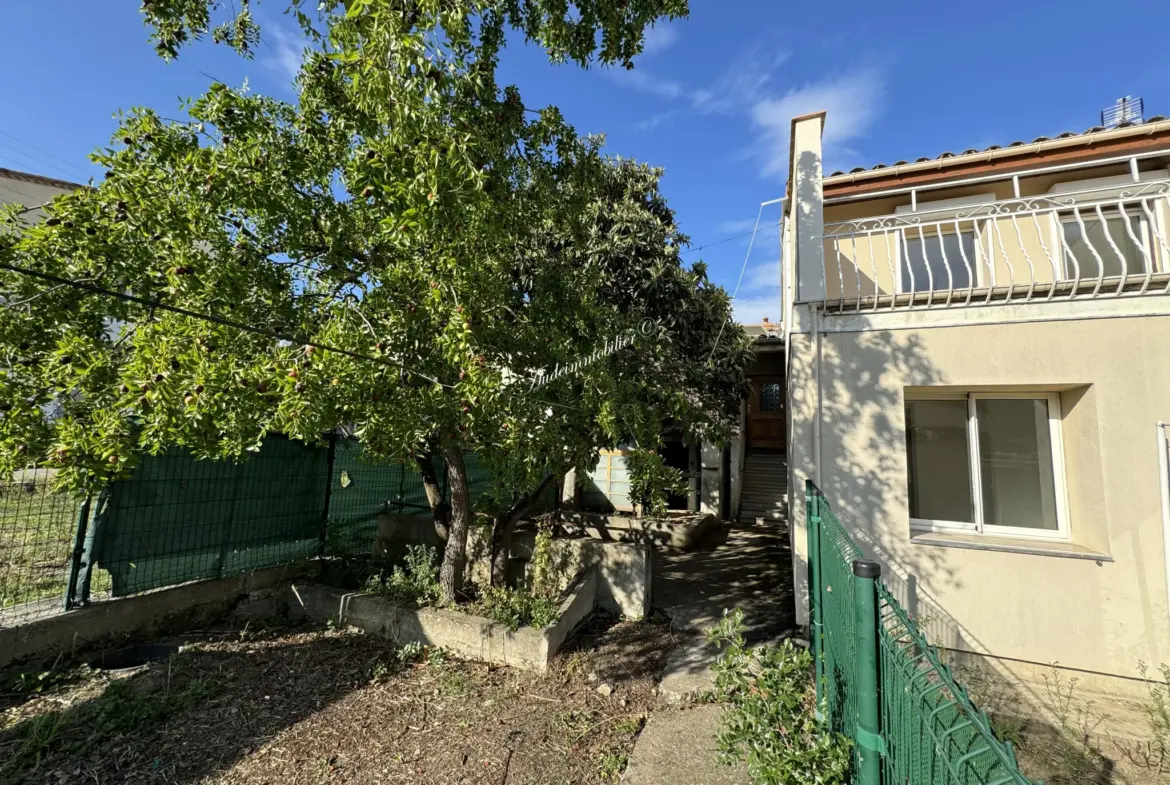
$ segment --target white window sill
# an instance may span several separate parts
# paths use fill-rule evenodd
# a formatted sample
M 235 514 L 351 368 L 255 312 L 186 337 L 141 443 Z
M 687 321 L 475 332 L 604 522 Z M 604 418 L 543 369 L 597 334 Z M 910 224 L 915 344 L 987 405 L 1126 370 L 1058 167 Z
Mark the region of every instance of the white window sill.
M 1032 540 L 998 537 L 976 534 L 933 532 L 911 532 L 911 544 L 989 551 L 1006 552 L 1055 557 L 1091 560 L 1099 562 L 1113 562 L 1112 556 L 1068 541 L 1054 541 Z

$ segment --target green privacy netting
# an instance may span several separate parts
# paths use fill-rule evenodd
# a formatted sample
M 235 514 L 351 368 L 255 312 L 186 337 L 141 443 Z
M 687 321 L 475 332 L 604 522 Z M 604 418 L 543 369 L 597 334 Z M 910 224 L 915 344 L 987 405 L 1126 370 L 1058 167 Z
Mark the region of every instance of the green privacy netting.
M 201 579 L 214 578 L 303 561 L 318 556 L 368 556 L 374 551 L 380 515 L 431 517 L 421 477 L 415 467 L 364 460 L 358 440 L 338 438 L 330 445 L 308 445 L 279 436 L 268 437 L 257 454 L 244 461 L 197 460 L 180 448 L 145 458 L 127 479 L 112 484 L 102 496 L 87 541 L 85 563 L 109 572 L 110 595 L 119 596 Z M 491 483 L 491 471 L 470 451 L 464 454 L 473 508 L 483 505 Z M 555 496 L 555 486 L 548 486 L 540 503 L 550 507 Z M 439 462 L 435 470 L 445 497 L 447 492 L 445 471 Z
M 100 503 L 89 541 L 89 561 L 109 573 L 113 597 L 198 579 L 220 577 L 310 558 L 319 552 L 324 527 L 328 450 L 276 436 L 266 439 L 259 453 L 245 461 L 198 461 L 179 448 L 143 460 L 128 479 L 111 484 Z

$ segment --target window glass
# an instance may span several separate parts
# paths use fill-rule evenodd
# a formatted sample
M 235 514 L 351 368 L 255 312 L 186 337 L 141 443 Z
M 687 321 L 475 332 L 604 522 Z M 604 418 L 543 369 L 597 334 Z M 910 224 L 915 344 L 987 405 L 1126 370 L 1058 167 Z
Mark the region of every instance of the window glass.
M 916 229 L 907 229 L 901 264 L 903 291 L 929 291 L 931 287 L 933 275 L 933 290 L 971 287 L 971 274 L 976 270 L 975 237 L 972 231 L 944 234 L 927 234 L 923 237 L 918 237 Z
M 906 418 L 909 479 L 910 517 L 920 519 L 974 523 L 974 508 L 971 491 L 968 434 L 968 405 L 966 400 L 919 400 L 906 402 Z
M 983 522 L 985 526 L 1004 526 L 1055 531 L 1058 526 L 1048 406 L 1046 399 L 980 399 L 975 401 L 982 491 Z
M 759 406 L 761 412 L 779 412 L 781 409 L 781 385 L 778 383 L 766 383 L 759 386 Z
M 1081 224 L 1072 216 L 1062 218 L 1062 228 L 1064 239 L 1065 276 L 1072 280 L 1079 269 L 1080 279 L 1096 278 L 1102 275 L 1106 277 L 1122 275 L 1122 258 L 1124 258 L 1126 274 L 1144 274 L 1146 270 L 1146 260 L 1142 246 L 1134 241 L 1129 230 L 1133 231 L 1133 236 L 1141 239 L 1141 221 L 1137 215 L 1127 215 L 1129 231 L 1121 215 L 1116 212 L 1102 211 L 1106 218 L 1104 224 L 1094 211 L 1081 211 Z

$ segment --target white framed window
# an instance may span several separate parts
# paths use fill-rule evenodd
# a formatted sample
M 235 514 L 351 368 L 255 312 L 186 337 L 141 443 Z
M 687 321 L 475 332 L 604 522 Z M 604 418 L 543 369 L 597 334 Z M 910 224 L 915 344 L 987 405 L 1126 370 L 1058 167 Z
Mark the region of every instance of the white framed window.
M 899 248 L 900 289 L 902 293 L 971 288 L 973 275 L 978 280 L 978 260 L 976 233 L 972 230 L 926 233 L 920 235 L 916 231 L 903 229 Z
M 623 449 L 600 451 L 598 466 L 586 478 L 581 491 L 581 503 L 588 509 L 604 510 L 610 508 L 620 511 L 633 511 L 633 505 L 630 499 L 630 481 L 627 460 L 628 451 Z
M 921 232 L 916 228 L 901 228 L 894 233 L 898 293 L 957 290 L 993 286 L 993 259 L 989 251 L 986 230 L 986 220 L 965 220 L 956 232 L 953 221 L 948 221 L 939 226 L 926 228 Z M 948 279 L 947 268 L 951 271 Z
M 909 508 L 912 531 L 962 532 L 1034 539 L 1068 539 L 1069 533 L 1058 394 L 1052 393 L 957 393 L 908 394 L 905 402 Z
M 1095 209 L 1085 208 L 1075 212 L 1063 212 L 1056 216 L 1055 231 L 1065 280 L 1090 280 L 1098 278 L 1121 277 L 1124 265 L 1125 275 L 1143 275 L 1148 272 L 1148 262 L 1155 257 L 1151 251 L 1149 226 L 1146 218 L 1139 209 L 1128 208 L 1124 214 L 1115 207 L 1103 208 L 1099 216 Z

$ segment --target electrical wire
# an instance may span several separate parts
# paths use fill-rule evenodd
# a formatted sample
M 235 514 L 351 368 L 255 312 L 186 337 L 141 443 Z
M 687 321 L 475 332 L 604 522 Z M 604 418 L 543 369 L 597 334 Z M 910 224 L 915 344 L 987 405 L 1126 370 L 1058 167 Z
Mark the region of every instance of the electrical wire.
M 756 225 L 753 230 L 729 236 L 700 246 L 689 248 L 679 253 L 683 255 L 692 253 L 737 239 L 751 235 L 754 242 L 754 235 L 773 224 L 768 224 L 763 227 L 759 227 L 759 215 L 756 221 Z
M 283 341 L 305 345 L 347 356 L 396 368 L 430 382 L 449 389 L 456 389 L 453 385 L 445 384 L 430 376 L 384 358 L 375 357 L 286 334 L 249 325 L 212 314 L 203 314 L 161 302 L 107 289 L 87 283 L 0 262 L 1 269 L 81 290 L 179 314 L 188 317 Z
M 391 361 L 316 342 L 245 324 L 210 314 L 202 314 L 153 300 L 110 290 L 90 284 L 0 262 L 0 268 L 13 272 L 81 290 L 176 313 L 187 317 L 209 322 L 276 339 L 315 347 L 324 351 L 330 351 L 357 359 L 373 362 L 397 368 L 432 383 L 448 389 L 457 389 L 453 385 L 445 384 L 432 377 Z M 521 396 L 534 402 L 577 411 L 585 411 L 577 407 L 537 398 L 521 393 Z
M 752 238 L 748 246 L 735 288 L 732 294 L 730 302 L 734 303 L 744 276 L 754 243 L 755 234 L 760 230 L 760 222 L 765 204 L 761 203 L 755 223 L 755 227 L 751 233 Z M 725 328 L 727 320 L 724 320 L 722 324 L 707 361 L 708 365 L 710 364 Z
M 69 287 L 175 313 L 191 318 L 221 325 L 279 340 L 306 345 L 358 359 L 394 367 L 447 389 L 458 389 L 454 386 L 443 383 L 432 377 L 392 361 L 356 352 L 245 324 L 211 314 L 202 314 L 158 301 L 110 290 L 80 281 L 73 280 L 0 262 L 1 269 Z M 519 393 L 520 397 L 549 406 L 576 411 L 586 411 L 580 408 Z
M 86 173 L 80 167 L 62 158 L 16 136 L 0 129 L 0 134 L 16 142 L 57 161 L 65 165 L 74 171 L 81 173 L 83 178 L 87 178 L 91 175 Z

